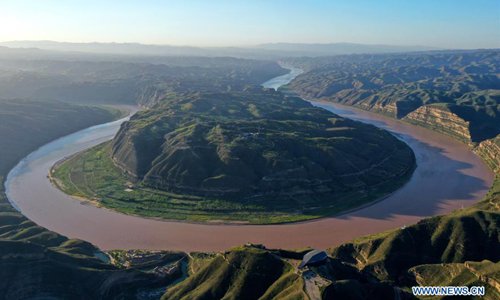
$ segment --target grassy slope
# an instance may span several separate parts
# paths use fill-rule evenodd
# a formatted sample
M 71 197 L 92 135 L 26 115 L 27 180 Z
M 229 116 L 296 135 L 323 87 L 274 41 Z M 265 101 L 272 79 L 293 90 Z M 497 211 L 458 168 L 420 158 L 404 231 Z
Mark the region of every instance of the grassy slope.
M 223 299 L 273 299 L 306 300 L 311 299 L 305 290 L 305 279 L 303 271 L 295 269 L 306 251 L 290 250 L 286 251 L 267 249 L 257 246 L 249 245 L 233 249 L 223 253 L 208 255 L 193 254 L 190 263 L 197 266 L 186 280 L 168 289 L 162 299 L 204 299 L 208 300 Z M 396 291 L 391 283 L 383 282 L 347 263 L 337 259 L 330 258 L 322 266 L 310 267 L 312 272 L 318 274 L 327 282 L 333 282 L 328 286 L 319 287 L 323 299 L 392 299 Z M 414 299 L 406 291 L 398 290 L 401 299 Z
M 180 299 L 223 299 L 228 300 L 235 299 L 308 299 L 302 288 L 303 284 L 302 278 L 293 273 L 293 268 L 286 262 L 269 251 L 260 249 L 243 247 L 234 249 L 217 255 L 191 276 L 180 284 L 169 289 L 162 299 L 167 299 L 171 300 Z

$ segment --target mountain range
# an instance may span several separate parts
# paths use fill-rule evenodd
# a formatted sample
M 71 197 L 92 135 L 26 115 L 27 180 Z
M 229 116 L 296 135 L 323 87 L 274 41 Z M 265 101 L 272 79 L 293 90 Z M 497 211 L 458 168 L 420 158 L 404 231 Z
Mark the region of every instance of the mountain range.
M 344 54 L 379 53 L 412 52 L 417 51 L 436 50 L 438 48 L 422 46 L 402 46 L 373 44 L 341 43 L 310 44 L 292 43 L 272 43 L 243 47 L 204 47 L 184 46 L 162 45 L 151 45 L 136 43 L 76 43 L 49 41 L 7 41 L 5 42 L 0 42 L 0 46 L 15 48 L 31 49 L 33 52 L 36 49 L 48 51 L 67 52 L 86 54 L 116 55 L 131 56 L 225 56 L 255 58 L 264 58 L 273 59 L 281 57 L 320 56 Z

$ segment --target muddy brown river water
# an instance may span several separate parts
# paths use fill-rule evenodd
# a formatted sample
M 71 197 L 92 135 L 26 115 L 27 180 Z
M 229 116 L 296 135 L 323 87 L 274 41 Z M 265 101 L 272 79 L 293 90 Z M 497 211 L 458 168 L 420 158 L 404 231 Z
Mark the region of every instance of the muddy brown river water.
M 400 189 L 383 200 L 358 210 L 343 215 L 305 222 L 279 225 L 209 225 L 147 219 L 123 214 L 85 204 L 63 193 L 50 184 L 47 175 L 52 165 L 63 158 L 112 138 L 125 119 L 89 128 L 54 141 L 42 147 L 25 158 L 9 173 L 6 183 L 7 195 L 12 204 L 27 217 L 39 225 L 69 237 L 86 240 L 104 249 L 128 248 L 180 250 L 185 251 L 218 251 L 249 242 L 264 244 L 268 247 L 295 248 L 309 246 L 317 248 L 329 248 L 357 237 L 411 224 L 425 217 L 447 213 L 473 204 L 484 196 L 493 181 L 493 174 L 482 161 L 463 144 L 443 135 L 376 114 L 349 107 L 332 104 L 312 102 L 317 105 L 345 117 L 372 124 L 390 131 L 409 145 L 415 153 L 418 165 L 410 181 Z M 262 84 L 267 87 L 276 88 L 288 82 L 301 72 L 293 68 L 290 73 Z

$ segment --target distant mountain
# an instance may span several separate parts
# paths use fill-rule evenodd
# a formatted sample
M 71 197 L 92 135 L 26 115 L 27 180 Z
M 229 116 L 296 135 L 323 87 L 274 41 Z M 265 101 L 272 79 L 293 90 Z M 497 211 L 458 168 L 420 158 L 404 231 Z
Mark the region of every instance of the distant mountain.
M 344 43 L 307 44 L 301 43 L 269 43 L 265 44 L 262 44 L 257 47 L 258 49 L 273 50 L 273 51 L 288 52 L 295 56 L 299 55 L 308 56 L 322 56 L 344 54 L 382 53 L 406 52 L 421 51 L 436 50 L 438 48 L 422 46 L 398 46 L 392 45 L 370 44 Z
M 64 52 L 72 52 L 92 54 L 108 54 L 138 56 L 224 56 L 251 58 L 261 58 L 274 59 L 282 57 L 311 56 L 322 56 L 344 54 L 375 53 L 387 53 L 430 50 L 435 50 L 435 48 L 419 46 L 402 46 L 357 44 L 349 43 L 317 44 L 281 43 L 264 44 L 253 47 L 200 47 L 184 46 L 162 45 L 151 45 L 136 43 L 76 43 L 49 41 L 10 41 L 6 42 L 1 42 L 0 46 L 15 48 L 28 48 Z
M 148 45 L 136 43 L 99 43 L 95 42 L 89 43 L 76 43 L 49 41 L 10 41 L 0 43 L 0 45 L 13 48 L 36 48 L 45 50 L 62 51 L 83 52 L 90 53 L 113 54 L 142 55 L 172 55 L 177 56 L 181 55 L 194 56 L 204 56 L 208 54 L 207 51 L 201 48 L 191 47 L 163 45 Z

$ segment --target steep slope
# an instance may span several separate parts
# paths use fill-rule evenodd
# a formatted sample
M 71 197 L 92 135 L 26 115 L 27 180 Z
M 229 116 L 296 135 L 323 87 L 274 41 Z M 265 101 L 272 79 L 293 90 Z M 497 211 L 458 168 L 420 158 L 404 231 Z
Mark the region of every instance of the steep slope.
M 500 150 L 498 143 L 500 128 L 498 105 L 500 86 L 498 79 L 498 62 L 500 58 L 498 50 L 481 51 L 443 52 L 390 55 L 345 57 L 311 59 L 296 59 L 295 62 L 307 71 L 287 87 L 308 98 L 340 102 L 394 117 L 447 134 L 467 144 L 498 174 L 500 162 Z M 500 179 L 498 175 L 494 184 L 486 198 L 469 209 L 462 209 L 448 215 L 425 219 L 414 225 L 358 239 L 331 250 L 332 256 L 354 266 L 366 274 L 404 289 L 417 285 L 467 285 L 486 286 L 486 299 L 498 299 L 500 273 L 498 267 L 500 240 L 499 224 L 500 220 Z M 372 298 L 373 289 L 350 281 L 340 287 L 335 282 L 325 290 L 325 295 L 333 294 L 344 297 L 355 295 L 354 299 L 365 299 Z
M 102 123 L 113 120 L 121 115 L 120 111 L 112 109 L 104 109 L 96 107 L 72 105 L 67 103 L 42 101 L 24 100 L 4 100 L 0 99 L 0 137 L 2 141 L 0 149 L 0 174 L 5 174 L 24 156 L 30 151 L 43 144 L 48 142 L 53 139 L 93 125 Z M 66 124 L 66 126 L 60 126 L 60 124 Z
M 453 214 L 425 219 L 414 225 L 387 233 L 383 233 L 376 237 L 368 237 L 343 245 L 332 250 L 333 256 L 352 263 L 361 269 L 368 271 L 381 280 L 393 280 L 398 282 L 410 267 L 423 264 L 448 263 L 471 261 L 478 261 L 484 259 L 495 261 L 500 260 L 500 250 L 499 232 L 500 214 L 497 212 L 472 209 L 464 212 L 457 212 Z
M 443 52 L 387 55 L 351 56 L 312 59 L 295 59 L 295 63 L 300 65 L 307 71 L 287 87 L 308 98 L 339 102 L 395 117 L 451 136 L 467 144 L 498 174 L 500 162 L 500 149 L 497 142 L 500 137 L 499 101 L 500 83 L 498 79 L 500 54 L 499 50 Z M 497 175 L 494 185 L 485 199 L 471 208 L 457 211 L 448 215 L 425 219 L 414 225 L 359 239 L 331 250 L 332 256 L 351 264 L 366 273 L 397 286 L 407 288 L 414 285 L 478 285 L 486 287 L 486 299 L 496 299 L 499 292 L 498 281 L 500 274 L 496 263 L 499 259 L 500 239 L 499 225 L 500 219 L 500 180 Z M 359 299 L 367 298 L 361 293 Z M 330 292 L 337 290 L 331 286 Z
M 498 130 L 500 119 L 496 113 L 489 114 L 484 108 L 475 108 L 471 106 L 439 103 L 422 106 L 404 116 L 402 119 L 411 123 L 432 129 L 438 132 L 449 135 L 461 141 L 470 145 L 477 142 L 484 141 L 490 138 L 494 137 L 498 134 Z M 500 90 L 497 92 L 500 94 Z

